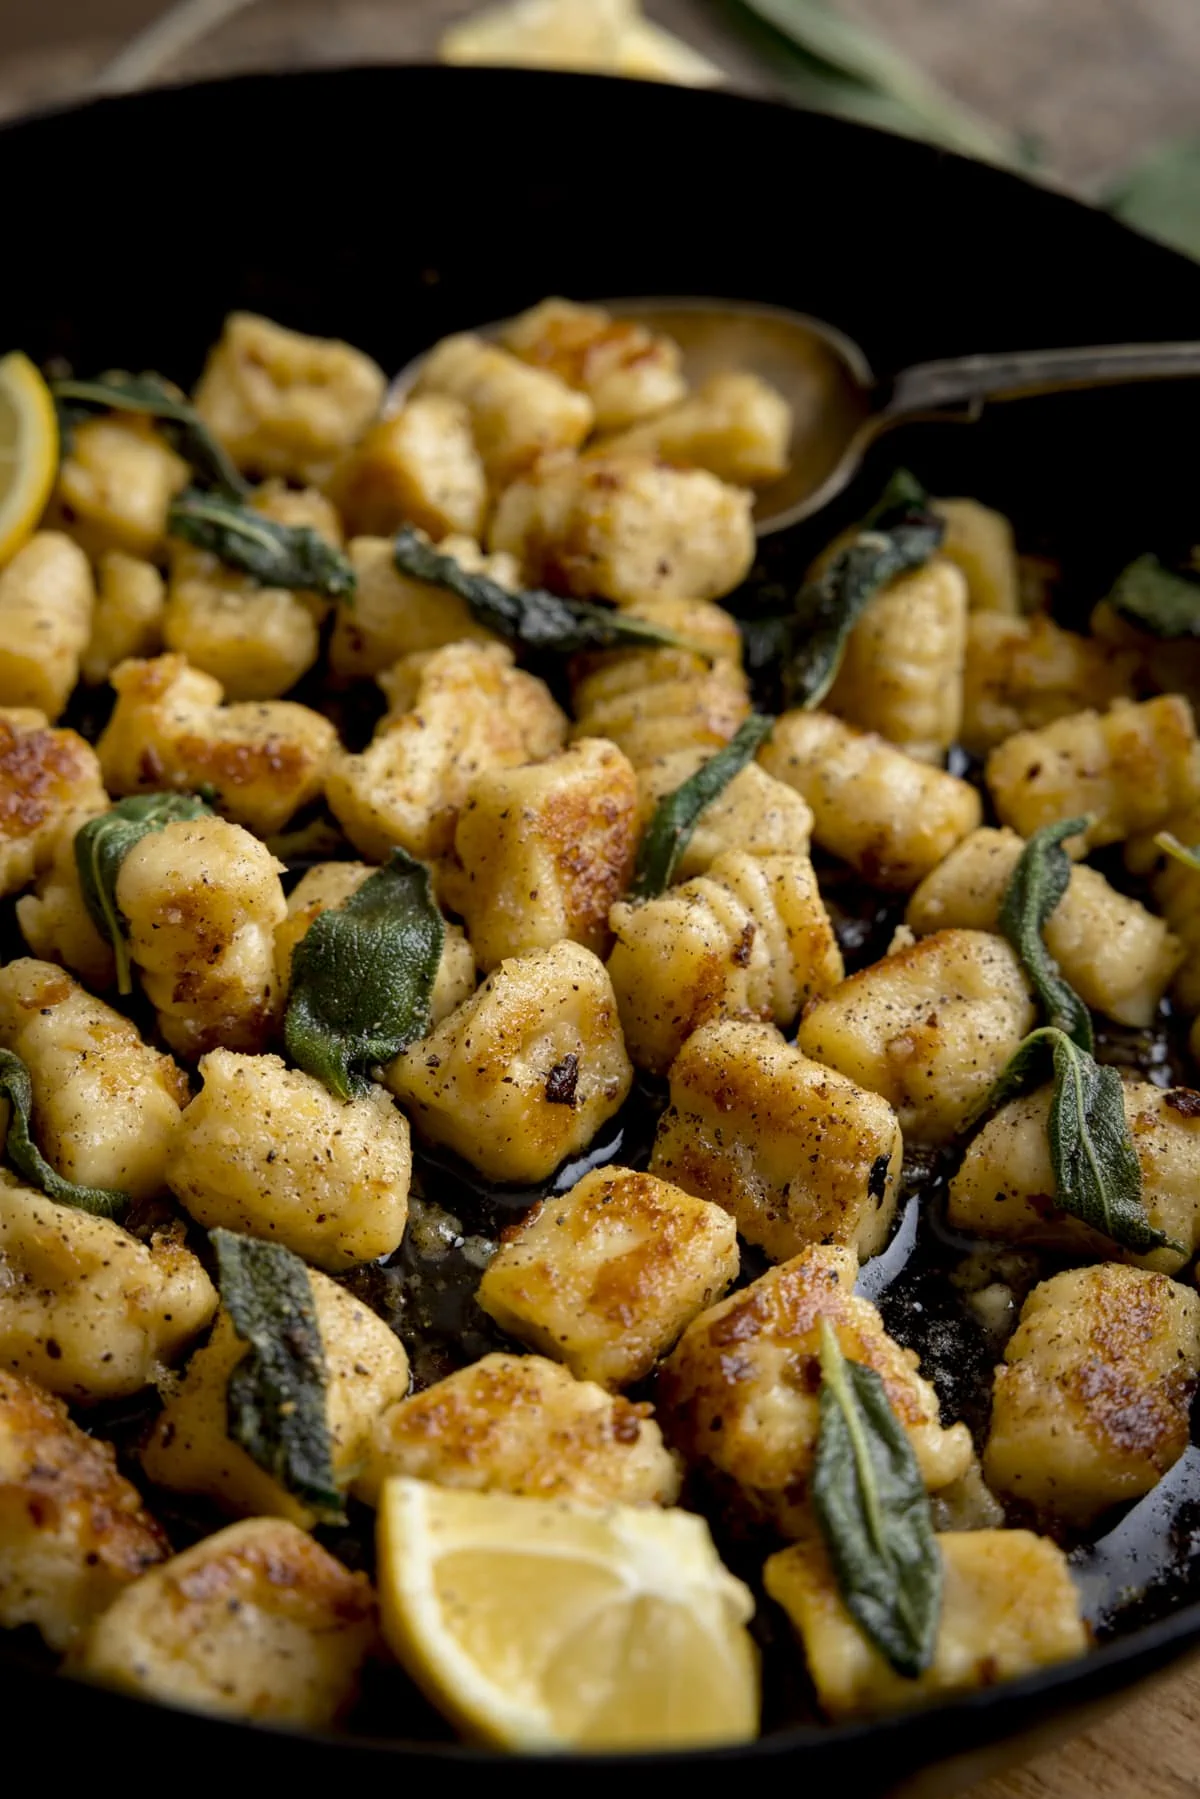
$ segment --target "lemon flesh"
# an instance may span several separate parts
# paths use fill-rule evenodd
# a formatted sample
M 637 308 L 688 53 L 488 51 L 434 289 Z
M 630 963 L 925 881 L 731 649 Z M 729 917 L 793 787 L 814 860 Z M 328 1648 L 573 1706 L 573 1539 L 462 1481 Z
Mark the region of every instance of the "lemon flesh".
M 622 1506 L 595 1508 L 576 1503 L 446 1489 L 405 1477 L 386 1481 L 379 1506 L 379 1583 L 385 1633 L 392 1650 L 430 1700 L 470 1738 L 514 1749 L 663 1749 L 745 1741 L 756 1735 L 759 1709 L 757 1656 L 745 1626 L 754 1610 L 751 1594 L 721 1565 L 704 1520 L 682 1511 Z
M 13 352 L 0 359 L 0 567 L 10 560 L 33 533 L 51 494 L 57 472 L 59 448 L 57 421 L 49 388 L 32 362 L 22 352 Z

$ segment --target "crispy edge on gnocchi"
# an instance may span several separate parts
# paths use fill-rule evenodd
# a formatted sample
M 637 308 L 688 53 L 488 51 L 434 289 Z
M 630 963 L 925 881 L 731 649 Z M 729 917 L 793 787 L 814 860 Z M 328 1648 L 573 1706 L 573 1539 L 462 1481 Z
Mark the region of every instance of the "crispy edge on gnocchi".
M 108 809 L 108 801 L 96 752 L 73 730 L 48 727 L 44 713 L 30 709 L 0 708 L 0 895 L 12 895 L 49 868 L 65 843 L 69 852 L 76 828 L 89 817 Z
M 456 533 L 476 540 L 482 535 L 488 507 L 487 477 L 473 437 L 470 413 L 462 402 L 444 393 L 429 393 L 410 397 L 398 412 L 378 419 L 334 467 L 328 490 L 351 535 L 389 537 L 404 522 L 428 533 L 436 542 Z
M 1117 700 L 1132 698 L 1136 659 L 1093 639 L 1064 629 L 1043 613 L 1025 619 L 991 611 L 972 613 L 967 622 L 960 742 L 971 754 L 986 755 L 1016 731 L 1037 730 L 1094 704 L 1108 705 Z
M 502 489 L 548 453 L 575 451 L 593 428 L 595 416 L 591 400 L 546 369 L 532 366 L 473 333 L 464 332 L 442 339 L 424 358 L 413 390 L 414 398 L 437 392 L 458 400 L 469 414 L 476 447 L 493 488 Z
M 617 431 L 678 404 L 686 395 L 680 347 L 674 340 L 634 319 L 616 318 L 602 308 L 579 304 L 560 297 L 549 297 L 509 322 L 499 336 L 504 348 L 532 366 L 550 372 L 571 387 L 587 394 L 593 403 L 597 431 Z

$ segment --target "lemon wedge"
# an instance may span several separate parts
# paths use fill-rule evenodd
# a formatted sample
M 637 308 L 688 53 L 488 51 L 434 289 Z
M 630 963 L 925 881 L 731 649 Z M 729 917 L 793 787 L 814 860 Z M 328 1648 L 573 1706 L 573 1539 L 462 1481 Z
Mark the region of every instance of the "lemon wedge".
M 379 1585 L 385 1634 L 394 1653 L 433 1703 L 464 1733 L 477 1740 L 515 1749 L 605 1749 L 695 1746 L 746 1741 L 756 1734 L 759 1708 L 757 1656 L 745 1626 L 753 1612 L 752 1594 L 720 1562 L 704 1520 L 682 1511 L 620 1506 L 597 1508 L 576 1503 L 443 1488 L 406 1477 L 386 1481 L 379 1506 Z
M 10 560 L 34 530 L 49 499 L 57 471 L 59 443 L 56 415 L 49 389 L 34 364 L 22 352 L 12 352 L 0 359 L 0 567 Z

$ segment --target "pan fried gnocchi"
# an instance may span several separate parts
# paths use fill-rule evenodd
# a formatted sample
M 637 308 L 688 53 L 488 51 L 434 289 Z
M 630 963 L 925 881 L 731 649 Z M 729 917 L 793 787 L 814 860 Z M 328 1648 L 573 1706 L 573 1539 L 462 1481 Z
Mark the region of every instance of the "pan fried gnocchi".
M 758 1608 L 770 1657 L 801 1661 L 829 1719 L 895 1710 L 1079 1656 L 1121 1613 L 1086 1611 L 1068 1570 L 1126 1509 L 1187 1470 L 1190 1406 L 1200 1381 L 1200 1094 L 1185 1083 L 1200 1037 L 1200 766 L 1190 662 L 1155 583 L 1200 580 L 1145 559 L 1088 602 L 1086 632 L 1034 591 L 1012 521 L 974 497 L 932 498 L 902 473 L 863 520 L 756 553 L 755 495 L 788 473 L 792 409 L 753 368 L 693 373 L 679 343 L 597 306 L 549 297 L 488 336 L 463 330 L 433 346 L 398 400 L 372 354 L 247 312 L 230 315 L 190 400 L 154 374 L 77 382 L 54 494 L 0 574 L 0 1128 L 0 1627 L 35 1629 L 68 1669 L 105 1685 L 231 1716 L 355 1729 L 360 1690 L 418 1684 L 453 1722 L 511 1747 L 547 1746 L 508 1693 L 491 1710 L 446 1679 L 448 1637 L 489 1606 L 489 1682 L 510 1677 L 512 1556 L 535 1546 L 518 1624 L 554 1662 L 557 1606 L 577 1574 L 628 1596 L 653 1562 L 658 1663 L 697 1715 L 662 1740 L 737 1740 L 754 1733 L 760 1684 L 746 1622 Z M 916 1585 L 900 1607 L 883 1561 L 855 1574 L 846 1521 L 879 1506 Z M 586 1746 L 624 1744 L 631 1724 L 599 1707 Z M 443 1607 L 445 1564 L 470 1570 Z

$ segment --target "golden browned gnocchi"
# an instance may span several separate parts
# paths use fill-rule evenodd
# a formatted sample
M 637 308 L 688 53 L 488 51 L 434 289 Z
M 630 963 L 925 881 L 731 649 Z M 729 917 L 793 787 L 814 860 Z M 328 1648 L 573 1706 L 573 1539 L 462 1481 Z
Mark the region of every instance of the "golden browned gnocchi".
M 1108 1508 L 1149 1491 L 1188 1447 L 1190 1402 L 1200 1375 L 1200 1295 L 1161 1274 L 1109 1262 L 1063 1272 L 1033 1288 L 995 1377 L 991 1423 L 984 1458 L 985 1477 L 997 1492 L 1032 1506 L 1039 1514 L 1071 1525 L 1086 1525 Z
M 576 450 L 592 428 L 596 417 L 591 401 L 547 370 L 527 364 L 500 347 L 468 332 L 443 339 L 425 358 L 413 394 L 444 394 L 461 402 L 469 414 L 475 443 L 491 484 L 502 489 L 548 452 Z
M 643 455 L 673 466 L 706 468 L 721 480 L 737 487 L 767 486 L 787 473 L 792 425 L 791 409 L 783 396 L 760 377 L 750 373 L 726 372 L 711 375 L 695 392 L 667 410 L 603 441 L 600 453 Z
M 216 679 L 190 667 L 182 655 L 164 655 L 152 660 L 128 660 L 111 673 L 118 701 L 96 748 L 108 790 L 117 796 L 170 789 L 192 792 L 210 784 L 231 819 L 263 835 L 282 829 L 294 814 L 320 794 L 338 736 L 331 722 L 304 705 L 282 701 L 222 705 L 223 690 Z
M 616 998 L 605 965 L 581 946 L 566 940 L 545 951 L 505 961 L 426 1038 L 399 1055 L 385 1072 L 385 1081 L 420 1133 L 457 1153 L 488 1178 L 505 1184 L 545 1180 L 565 1159 L 584 1150 L 628 1096 L 633 1075 L 618 1019 Z
M 1173 996 L 1186 1012 L 1200 1012 L 1200 872 L 1187 862 L 1167 853 L 1155 842 L 1153 833 L 1131 837 L 1124 847 L 1124 860 L 1131 873 L 1146 880 L 1155 903 L 1183 949 L 1173 985 Z M 1186 847 L 1200 843 L 1200 805 L 1194 805 L 1166 819 L 1164 828 Z
M 968 498 L 942 498 L 932 501 L 932 509 L 943 519 L 946 529 L 939 553 L 958 566 L 967 580 L 970 611 L 1015 615 L 1020 611 L 1019 569 L 1012 525 L 1005 515 Z
M 165 1538 L 143 1506 L 140 1494 L 118 1471 L 112 1446 L 88 1435 L 69 1419 L 65 1406 L 31 1382 L 0 1369 L 0 1627 L 35 1626 L 51 1649 L 68 1650 L 126 1587 L 167 1554 Z
M 552 373 L 569 386 L 587 394 L 593 405 L 595 427 L 601 431 L 616 431 L 677 404 L 686 394 L 679 346 L 665 334 L 656 333 L 634 319 L 615 318 L 605 310 L 556 297 L 546 299 L 505 325 L 500 340 L 506 349 L 530 365 Z
M 48 728 L 44 713 L 33 710 L 0 708 L 0 892 L 7 895 L 18 891 L 56 860 L 60 850 L 72 841 L 75 828 L 90 816 L 107 810 L 107 799 L 95 750 L 72 730 Z
M 249 1345 L 238 1336 L 228 1311 L 222 1307 L 209 1340 L 191 1357 L 181 1383 L 170 1395 L 141 1457 L 148 1479 L 171 1490 L 207 1495 L 234 1516 L 270 1515 L 310 1529 L 317 1517 L 313 1510 L 263 1467 L 230 1435 L 227 1397 L 231 1374 L 249 1352 Z M 365 1463 L 376 1418 L 409 1391 L 409 1366 L 404 1348 L 385 1322 L 326 1275 L 310 1270 L 310 1282 L 325 1362 L 324 1406 L 335 1484 L 344 1493 Z
M 811 1243 L 847 1244 L 863 1259 L 884 1247 L 895 1212 L 902 1150 L 900 1127 L 888 1102 L 799 1053 L 770 1025 L 723 1019 L 701 1027 L 686 1040 L 670 1071 L 670 1103 L 660 1118 L 650 1164 L 651 1171 L 728 1211 L 747 1241 L 761 1246 L 774 1260 L 786 1260 Z
M 1043 613 L 1020 619 L 997 610 L 972 613 L 967 620 L 960 741 L 972 754 L 985 755 L 1015 732 L 1039 729 L 1092 705 L 1133 698 L 1134 657 L 1115 653 L 1098 641 L 1061 628 Z
M 95 597 L 92 571 L 79 545 L 60 531 L 39 531 L 0 572 L 0 706 L 39 709 L 53 722 L 61 714 L 79 677 L 81 662 L 91 635 Z
M 569 938 L 602 955 L 610 945 L 609 910 L 630 883 L 637 843 L 637 780 L 628 759 L 610 741 L 583 738 L 542 762 L 482 770 L 472 782 L 455 829 L 454 861 L 443 877 L 443 890 L 452 908 L 462 915 L 479 968 L 488 972 L 507 957 L 525 955 Z
M 612 1166 L 588 1173 L 569 1193 L 547 1198 L 503 1244 L 485 1271 L 479 1289 L 479 1302 L 505 1331 L 564 1363 L 579 1379 L 618 1389 L 643 1378 L 674 1343 L 686 1325 L 724 1292 L 738 1270 L 735 1223 L 724 1211 L 652 1175 Z
M 645 1402 L 634 1403 L 590 1381 L 577 1379 L 563 1365 L 540 1356 L 493 1353 L 389 1408 L 376 1423 L 367 1468 L 355 1483 L 355 1494 L 374 1504 L 384 1478 L 405 1475 L 454 1487 L 581 1500 L 590 1503 L 671 1504 L 679 1493 L 679 1471 Z
M 936 1491 L 965 1474 L 972 1461 L 971 1435 L 962 1423 L 942 1428 L 935 1391 L 918 1373 L 918 1357 L 886 1335 L 875 1307 L 852 1293 L 858 1263 L 851 1250 L 813 1245 L 699 1316 L 690 1325 L 657 1377 L 656 1404 L 666 1439 L 715 1482 L 718 1492 L 748 1518 L 768 1521 L 786 1536 L 801 1535 L 811 1517 L 806 1492 L 819 1432 L 819 1339 L 822 1319 L 827 1319 L 848 1357 L 876 1371 L 893 1410 L 907 1434 L 926 1486 Z
M 484 643 L 496 642 L 494 634 L 475 621 L 467 604 L 456 595 L 397 571 L 390 538 L 366 536 L 352 539 L 348 553 L 357 578 L 353 606 L 339 606 L 330 642 L 329 663 L 333 675 L 347 679 L 381 674 L 402 657 L 469 640 Z M 455 534 L 443 539 L 438 548 L 470 573 L 483 573 L 504 587 L 516 587 L 518 570 L 511 558 L 502 554 L 485 556 L 472 537 Z
M 167 586 L 158 568 L 150 560 L 112 549 L 99 557 L 97 587 L 90 634 L 81 662 L 81 675 L 87 683 L 98 686 L 107 681 L 113 669 L 126 658 L 154 656 L 161 648 Z
M 199 1260 L 170 1234 L 156 1235 L 147 1246 L 111 1220 L 53 1201 L 6 1175 L 0 1181 L 0 1367 L 19 1373 L 72 1401 L 99 1401 L 133 1394 L 155 1381 L 212 1320 L 217 1296 Z
M 173 498 L 186 486 L 189 476 L 188 464 L 175 452 L 148 420 L 122 414 L 89 418 L 75 426 L 60 469 L 56 497 L 58 517 L 91 556 L 113 549 L 152 560 L 161 554 L 166 536 L 168 509 Z
M 936 558 L 924 567 L 896 577 L 871 599 L 849 635 L 839 671 L 826 700 L 829 710 L 861 729 L 873 731 L 920 760 L 940 763 L 960 735 L 963 706 L 963 677 L 968 605 L 966 580 L 956 565 L 943 558 Z
M 635 1065 L 652 1073 L 665 1073 L 690 1034 L 712 1018 L 726 1016 L 766 1019 L 789 1026 L 806 1000 L 834 989 L 844 975 L 841 954 L 808 857 L 799 855 L 758 857 L 735 851 L 716 857 L 708 872 L 649 900 L 613 906 L 610 922 L 617 938 L 608 965 L 620 1009 L 627 1047 Z
M 364 1096 L 341 1101 L 313 1076 L 291 1069 L 276 1055 L 241 1055 L 217 1048 L 200 1060 L 203 1087 L 184 1112 L 167 1171 L 168 1183 L 188 1213 L 206 1228 L 221 1227 L 278 1241 L 319 1267 L 335 1271 L 390 1254 L 400 1243 L 407 1217 L 411 1156 L 407 1122 L 382 1087 Z
M 473 437 L 470 413 L 460 400 L 441 392 L 412 396 L 397 413 L 377 420 L 334 468 L 329 489 L 350 535 L 383 536 L 407 522 L 439 541 L 454 533 L 478 540 L 485 524 L 488 499 L 486 474 Z
M 69 820 L 59 835 L 52 861 L 39 877 L 34 890 L 19 897 L 14 910 L 24 941 L 36 958 L 63 966 L 76 976 L 90 992 L 105 992 L 117 984 L 116 962 L 112 942 L 100 933 L 84 899 L 75 852 L 76 827 L 86 821 L 87 814 L 76 820 Z
M 492 516 L 488 539 L 490 549 L 510 552 L 521 565 L 526 580 L 583 597 L 598 596 L 626 606 L 653 596 L 706 600 L 719 598 L 735 588 L 751 567 L 755 547 L 749 493 L 725 484 L 706 470 L 669 468 L 647 457 L 598 454 L 577 460 L 548 458 L 505 489 Z
M 331 1725 L 354 1701 L 364 1663 L 377 1637 L 376 1603 L 367 1577 L 352 1572 L 292 1523 L 262 1516 L 236 1523 L 198 1542 L 130 1585 L 90 1629 L 72 1666 L 90 1680 L 133 1695 L 251 1720 L 317 1728 Z
M 802 796 L 753 762 L 739 772 L 701 814 L 672 875 L 679 882 L 707 872 L 717 857 L 730 850 L 762 857 L 776 855 L 809 855 L 813 814 Z M 712 750 L 699 748 L 674 751 L 638 769 L 642 822 L 648 825 L 657 804 L 695 774 Z
M 358 439 L 380 406 L 384 389 L 384 374 L 370 358 L 344 343 L 305 335 L 248 312 L 234 312 L 226 319 L 222 336 L 210 354 L 194 397 L 197 411 L 242 470 L 259 475 L 275 475 L 318 487 L 328 478 L 339 455 Z

